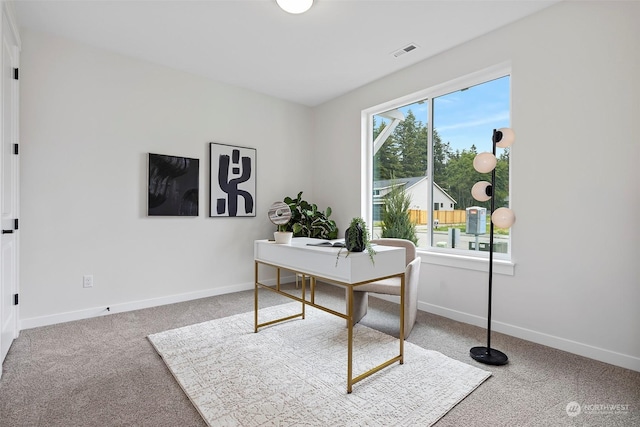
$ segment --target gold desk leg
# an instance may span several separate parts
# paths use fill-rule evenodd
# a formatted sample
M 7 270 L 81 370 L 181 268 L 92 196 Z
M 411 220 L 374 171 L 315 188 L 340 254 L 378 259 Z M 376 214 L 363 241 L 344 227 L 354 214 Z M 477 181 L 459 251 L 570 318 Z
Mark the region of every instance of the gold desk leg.
M 347 393 L 351 393 L 353 384 L 352 371 L 352 361 L 353 339 L 353 286 L 348 286 L 348 292 L 347 290 L 348 300 L 348 320 L 347 318 L 348 326 L 348 356 L 347 379 Z
M 315 276 L 312 276 L 310 279 L 311 296 L 310 296 L 312 305 L 313 304 L 315 304 L 315 290 L 316 280 Z
M 306 291 L 306 275 L 303 274 L 302 277 L 302 287 L 301 285 L 302 291 L 302 319 L 305 319 L 305 311 Z
M 258 263 L 256 260 L 254 263 L 254 332 L 257 333 L 258 331 L 258 275 Z

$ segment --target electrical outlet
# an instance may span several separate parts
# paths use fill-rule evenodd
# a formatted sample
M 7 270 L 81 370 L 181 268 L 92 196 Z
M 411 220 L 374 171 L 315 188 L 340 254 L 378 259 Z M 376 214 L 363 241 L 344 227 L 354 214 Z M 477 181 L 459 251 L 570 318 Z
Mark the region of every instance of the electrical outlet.
M 93 275 L 84 275 L 83 278 L 83 286 L 84 288 L 88 288 L 93 287 L 93 283 L 94 283 L 93 279 Z

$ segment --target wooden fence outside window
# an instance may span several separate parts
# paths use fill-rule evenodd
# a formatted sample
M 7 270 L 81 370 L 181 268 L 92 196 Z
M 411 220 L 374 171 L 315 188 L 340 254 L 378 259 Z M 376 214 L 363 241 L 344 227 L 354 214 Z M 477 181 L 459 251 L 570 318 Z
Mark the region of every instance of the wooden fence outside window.
M 433 211 L 433 219 L 437 220 L 439 227 L 445 224 L 449 225 L 454 224 L 462 224 L 466 223 L 466 210 L 454 210 L 452 211 Z M 429 225 L 429 212 L 425 210 L 409 210 L 410 220 L 417 225 Z

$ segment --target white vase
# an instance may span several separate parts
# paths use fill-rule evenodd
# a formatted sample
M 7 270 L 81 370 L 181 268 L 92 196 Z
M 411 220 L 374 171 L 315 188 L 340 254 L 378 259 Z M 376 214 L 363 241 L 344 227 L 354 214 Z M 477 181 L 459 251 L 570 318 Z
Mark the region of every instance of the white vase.
M 289 231 L 287 232 L 281 232 L 277 231 L 275 232 L 274 233 L 275 243 L 278 244 L 290 244 L 292 239 L 293 234 L 294 233 Z

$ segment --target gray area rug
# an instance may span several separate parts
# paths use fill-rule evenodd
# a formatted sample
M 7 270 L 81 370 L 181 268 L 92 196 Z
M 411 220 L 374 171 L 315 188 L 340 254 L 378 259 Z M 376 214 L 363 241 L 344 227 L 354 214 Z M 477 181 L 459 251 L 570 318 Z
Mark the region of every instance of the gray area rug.
M 298 319 L 262 328 L 257 333 L 253 332 L 253 311 L 150 335 L 149 339 L 205 421 L 211 426 L 348 426 L 417 426 L 431 426 L 487 379 L 491 373 L 406 342 L 404 364 L 394 364 L 355 384 L 351 394 L 346 394 L 347 348 L 347 333 L 344 320 L 308 306 L 305 320 Z M 354 330 L 353 372 L 355 376 L 397 355 L 399 350 L 397 339 L 376 330 L 357 324 Z M 295 314 L 300 308 L 299 302 L 260 309 L 260 322 Z

